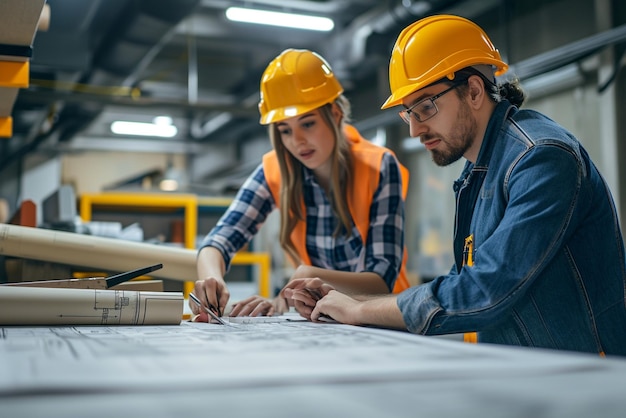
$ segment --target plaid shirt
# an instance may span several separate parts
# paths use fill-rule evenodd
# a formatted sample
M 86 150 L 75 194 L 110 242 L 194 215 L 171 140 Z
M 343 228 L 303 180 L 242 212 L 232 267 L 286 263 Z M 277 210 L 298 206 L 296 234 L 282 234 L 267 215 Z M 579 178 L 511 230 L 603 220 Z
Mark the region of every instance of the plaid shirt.
M 357 272 L 367 271 L 379 274 L 391 290 L 401 267 L 404 244 L 404 205 L 400 172 L 397 160 L 390 154 L 386 153 L 382 159 L 379 184 L 374 196 L 370 211 L 370 223 L 366 246 L 355 225 L 349 238 L 344 234 L 333 237 L 338 221 L 332 210 L 330 203 L 323 189 L 317 182 L 311 170 L 304 168 L 304 198 L 306 210 L 306 246 L 312 265 L 323 268 L 342 271 Z M 201 248 L 207 246 L 215 247 L 223 254 L 227 269 L 234 254 L 254 237 L 271 211 L 277 208 L 265 178 L 261 163 L 242 186 L 228 209 L 202 243 Z

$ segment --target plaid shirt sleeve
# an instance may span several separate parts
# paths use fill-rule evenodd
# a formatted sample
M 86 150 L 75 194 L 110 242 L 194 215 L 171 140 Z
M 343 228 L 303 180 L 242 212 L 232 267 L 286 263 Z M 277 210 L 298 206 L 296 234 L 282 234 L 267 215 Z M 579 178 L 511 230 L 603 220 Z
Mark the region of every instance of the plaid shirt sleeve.
M 212 246 L 220 251 L 224 258 L 227 271 L 234 254 L 253 238 L 263 224 L 269 214 L 276 206 L 266 181 L 262 165 L 261 163 L 242 185 L 233 201 L 216 225 L 204 239 L 200 247 Z
M 388 153 L 383 156 L 381 164 L 379 186 L 374 196 L 370 211 L 370 225 L 366 245 L 365 270 L 377 273 L 383 278 L 391 290 L 400 271 L 402 263 L 404 247 L 404 200 L 402 196 L 402 180 L 398 163 L 395 157 Z

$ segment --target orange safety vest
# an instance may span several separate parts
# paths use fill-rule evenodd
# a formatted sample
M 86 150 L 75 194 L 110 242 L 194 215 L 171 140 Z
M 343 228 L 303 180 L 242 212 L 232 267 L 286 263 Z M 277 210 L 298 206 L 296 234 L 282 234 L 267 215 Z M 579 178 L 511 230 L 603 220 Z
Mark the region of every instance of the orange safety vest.
M 353 177 L 360 187 L 351 187 L 348 198 L 348 207 L 356 227 L 365 243 L 367 238 L 370 222 L 369 218 L 373 197 L 378 187 L 381 161 L 385 153 L 395 154 L 389 149 L 375 145 L 364 139 L 354 127 L 346 124 L 344 132 L 351 145 L 354 169 Z M 275 151 L 270 151 L 263 156 L 263 166 L 265 177 L 277 206 L 280 206 L 280 190 L 281 182 L 280 171 Z M 306 247 L 306 221 L 302 220 L 297 222 L 291 235 L 295 248 L 303 263 L 307 265 L 311 264 Z M 398 293 L 408 288 L 409 284 L 406 274 L 406 263 L 408 255 L 405 247 L 401 269 L 394 285 L 393 292 Z M 402 193 L 405 200 L 408 189 L 409 172 L 403 165 L 399 163 L 402 180 Z

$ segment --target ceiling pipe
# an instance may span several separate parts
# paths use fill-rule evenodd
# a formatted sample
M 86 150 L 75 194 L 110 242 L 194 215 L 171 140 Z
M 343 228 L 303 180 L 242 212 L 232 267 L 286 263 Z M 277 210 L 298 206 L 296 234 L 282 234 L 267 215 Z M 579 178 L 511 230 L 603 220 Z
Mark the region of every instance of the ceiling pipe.
M 508 73 L 513 74 L 522 79 L 532 77 L 565 66 L 574 62 L 579 61 L 597 52 L 602 48 L 612 45 L 618 44 L 626 41 L 626 24 L 625 24 L 588 37 L 583 39 L 537 55 L 533 57 L 510 66 Z
M 20 98 L 25 104 L 32 103 L 37 103 L 44 100 L 51 102 L 56 101 L 62 102 L 68 105 L 82 106 L 89 105 L 93 105 L 97 107 L 108 105 L 121 106 L 126 106 L 134 108 L 144 108 L 175 107 L 187 111 L 207 111 L 228 112 L 240 117 L 254 117 L 258 116 L 258 109 L 254 108 L 248 108 L 236 105 L 219 104 L 209 101 L 198 101 L 195 103 L 191 103 L 186 99 L 170 99 L 166 98 L 119 96 L 107 95 L 103 95 L 92 93 L 78 93 L 68 94 L 64 92 L 54 91 L 40 91 L 36 92 L 25 90 L 20 93 Z
M 378 66 L 381 61 L 387 62 L 392 47 L 396 37 L 404 26 L 410 22 L 434 13 L 450 13 L 454 14 L 456 10 L 463 10 L 463 16 L 471 18 L 499 6 L 501 0 L 464 1 L 444 2 L 436 0 L 402 0 L 393 5 L 382 5 L 365 14 L 360 18 L 355 20 L 345 29 L 332 35 L 331 39 L 325 40 L 319 52 L 327 58 L 340 79 L 348 81 L 359 68 L 366 67 L 369 62 L 373 66 Z M 447 8 L 447 3 L 454 3 L 454 8 Z

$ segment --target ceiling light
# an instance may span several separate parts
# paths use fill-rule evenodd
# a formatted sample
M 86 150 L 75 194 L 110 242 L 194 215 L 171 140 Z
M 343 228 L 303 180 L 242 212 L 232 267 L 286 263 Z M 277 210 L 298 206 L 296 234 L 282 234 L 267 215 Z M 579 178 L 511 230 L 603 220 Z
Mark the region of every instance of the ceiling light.
M 226 17 L 232 21 L 261 24 L 311 30 L 324 31 L 331 31 L 334 27 L 334 22 L 331 18 L 289 13 L 284 13 L 235 7 L 231 7 L 226 10 Z
M 172 124 L 171 118 L 163 116 L 160 116 L 155 118 L 153 123 L 122 121 L 114 121 L 111 125 L 111 131 L 116 134 L 123 135 L 143 136 L 162 137 L 169 138 L 174 137 L 177 133 L 177 127 Z

